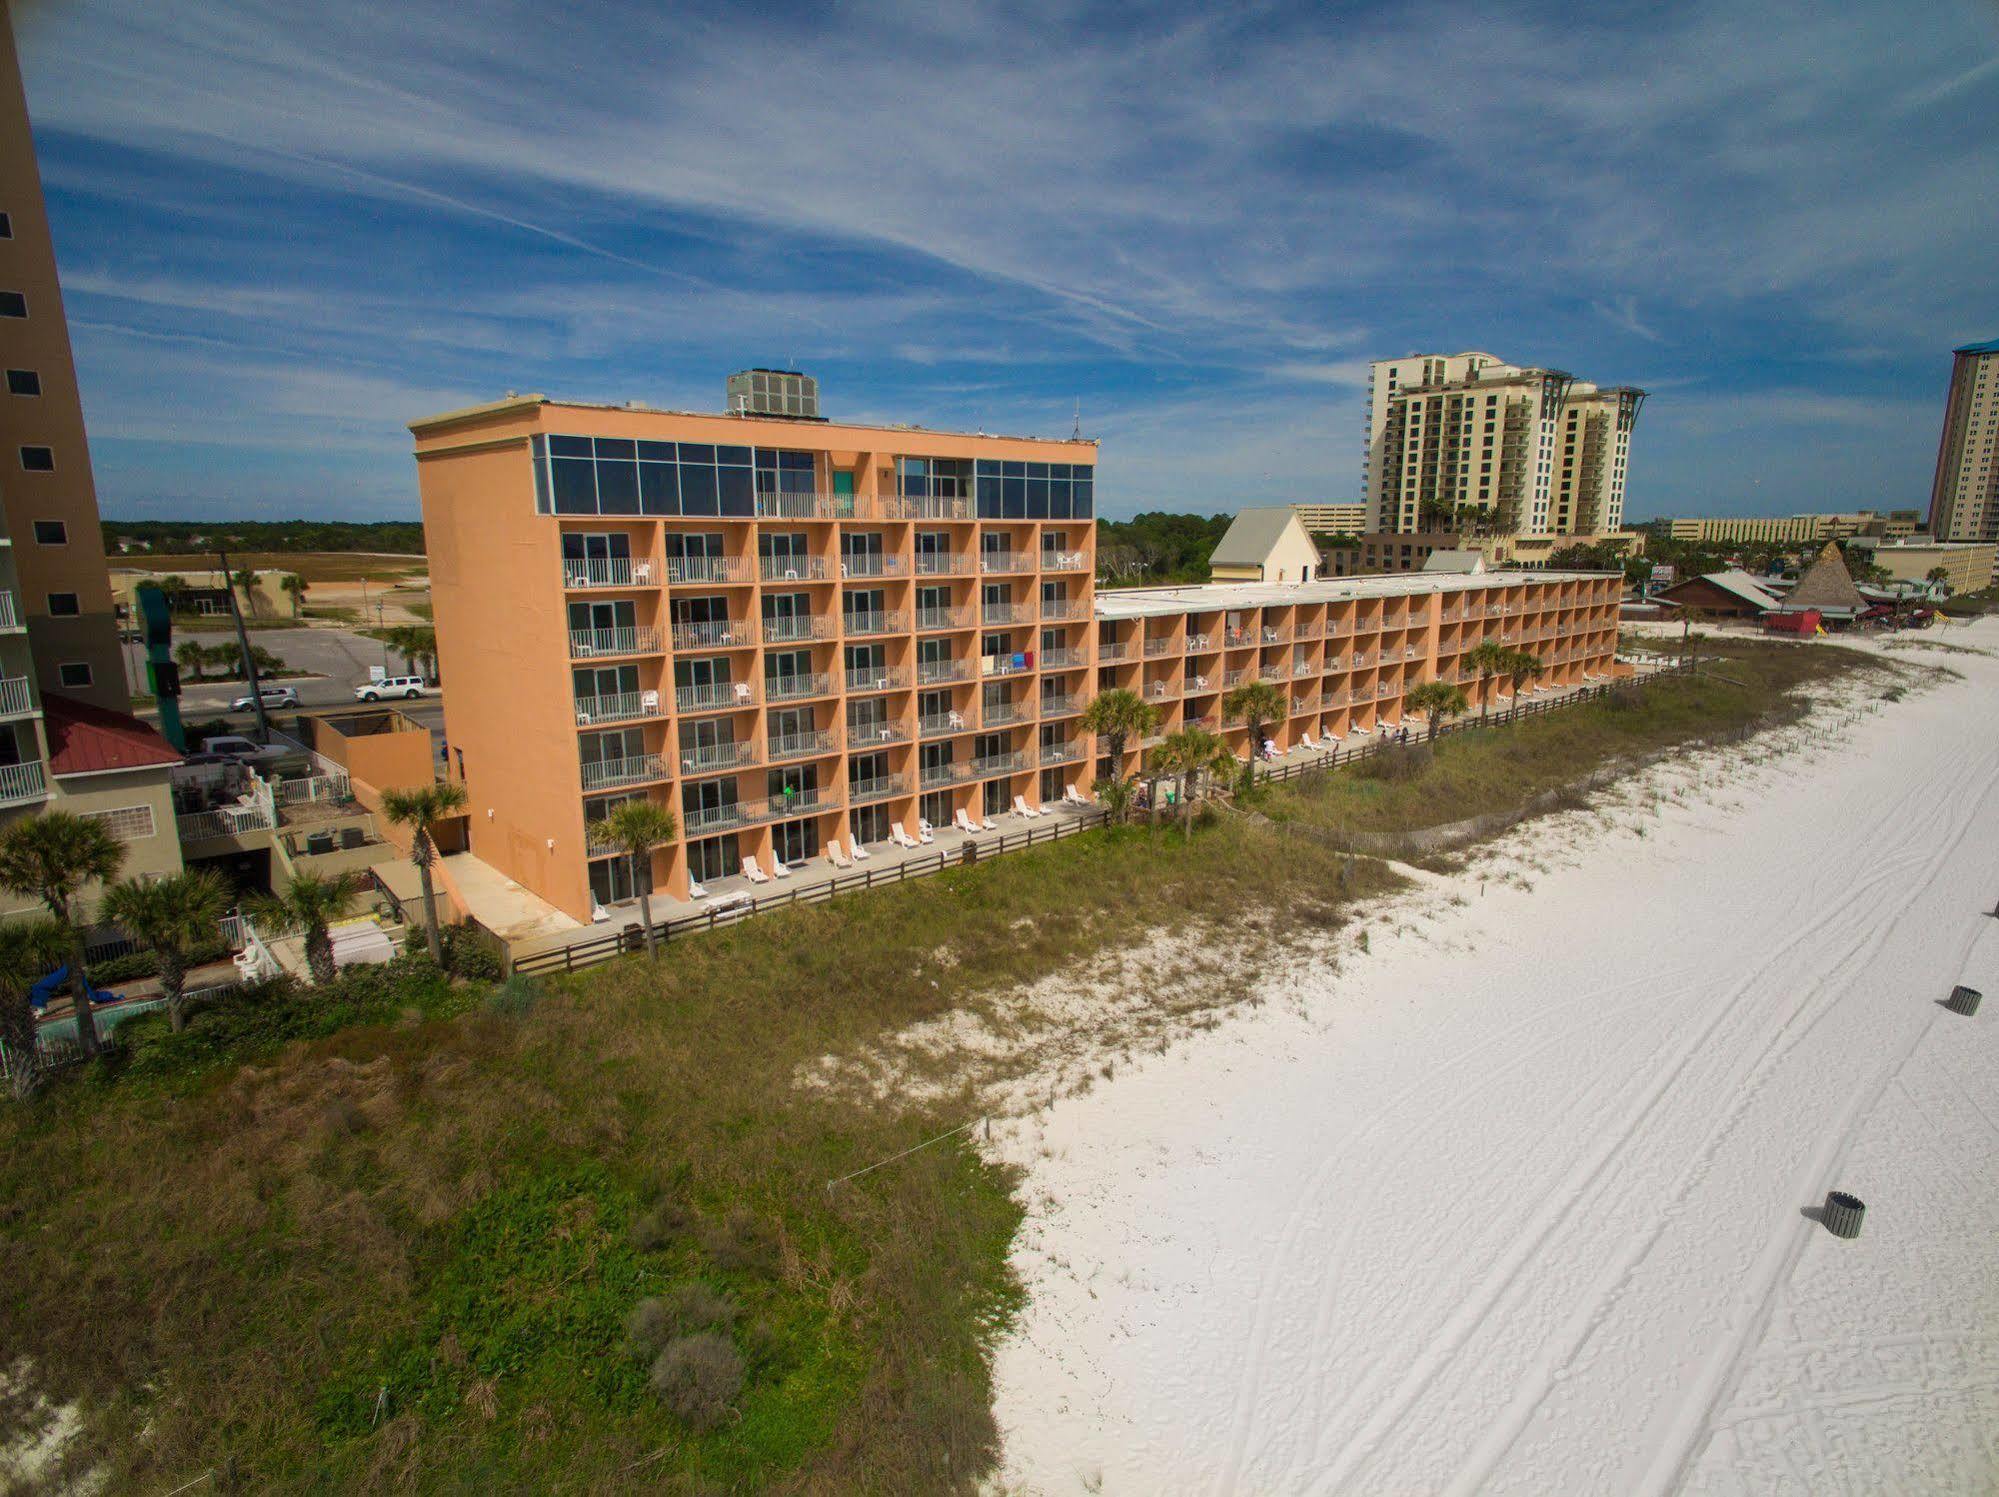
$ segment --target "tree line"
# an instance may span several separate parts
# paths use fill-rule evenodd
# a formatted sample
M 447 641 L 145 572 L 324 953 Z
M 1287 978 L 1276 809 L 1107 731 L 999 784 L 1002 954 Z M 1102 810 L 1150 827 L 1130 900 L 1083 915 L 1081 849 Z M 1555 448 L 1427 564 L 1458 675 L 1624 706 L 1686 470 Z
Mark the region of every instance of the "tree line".
M 173 554 L 214 549 L 217 545 L 253 552 L 373 552 L 421 555 L 424 551 L 422 523 L 414 521 L 349 522 L 296 519 L 283 521 L 102 521 L 102 530 L 107 552 L 116 553 L 121 539 L 150 550 Z
M 1097 584 L 1108 587 L 1208 582 L 1210 576 L 1210 558 L 1235 516 L 1220 514 L 1204 517 L 1186 513 L 1144 512 L 1127 521 L 1098 520 Z

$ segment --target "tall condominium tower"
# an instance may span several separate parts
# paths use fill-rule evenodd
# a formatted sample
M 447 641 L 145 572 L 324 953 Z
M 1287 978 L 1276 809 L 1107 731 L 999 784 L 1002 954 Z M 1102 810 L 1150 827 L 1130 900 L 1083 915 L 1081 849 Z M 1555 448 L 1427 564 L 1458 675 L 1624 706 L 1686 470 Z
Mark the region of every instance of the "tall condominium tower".
M 0 500 L 12 549 L 21 610 L 40 687 L 120 713 L 131 705 L 120 654 L 83 416 L 11 21 L 0 4 L 0 363 L 4 363 L 4 391 L 0 391 Z
M 1400 532 L 1475 524 L 1512 536 L 1600 535 L 1621 530 L 1631 434 L 1645 392 L 1629 387 L 1600 388 L 1560 370 L 1509 365 L 1486 352 L 1376 360 L 1370 375 L 1363 486 L 1370 522 L 1377 531 Z
M 1939 541 L 1975 542 L 1999 540 L 1999 339 L 1964 345 L 1954 350 L 1954 359 L 1929 510 L 1929 532 Z

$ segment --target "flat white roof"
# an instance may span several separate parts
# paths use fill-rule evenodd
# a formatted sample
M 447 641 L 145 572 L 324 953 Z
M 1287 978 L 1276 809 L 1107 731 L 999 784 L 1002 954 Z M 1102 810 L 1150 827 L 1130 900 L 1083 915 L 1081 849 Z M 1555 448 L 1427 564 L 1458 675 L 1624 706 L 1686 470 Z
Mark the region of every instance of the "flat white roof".
M 1330 579 L 1293 583 L 1220 583 L 1158 588 L 1099 590 L 1095 596 L 1095 615 L 1101 619 L 1125 619 L 1195 612 L 1320 603 L 1365 598 L 1422 595 L 1446 591 L 1485 590 L 1513 585 L 1599 579 L 1620 574 L 1606 572 L 1541 570 L 1536 569 L 1463 574 L 1414 573 Z

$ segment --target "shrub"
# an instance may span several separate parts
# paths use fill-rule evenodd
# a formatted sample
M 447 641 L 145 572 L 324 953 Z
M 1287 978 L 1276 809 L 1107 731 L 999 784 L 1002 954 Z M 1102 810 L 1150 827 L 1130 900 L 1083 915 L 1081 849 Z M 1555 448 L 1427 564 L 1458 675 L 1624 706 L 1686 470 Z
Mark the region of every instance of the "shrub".
M 642 1252 L 657 1251 L 687 1232 L 692 1223 L 691 1214 L 677 1202 L 668 1200 L 660 1203 L 633 1222 L 629 1233 L 632 1246 Z
M 517 974 L 508 978 L 489 995 L 486 1001 L 488 1010 L 504 1017 L 523 1018 L 532 1010 L 539 995 L 538 986 L 532 978 Z
M 728 1339 L 712 1333 L 702 1333 L 669 1342 L 654 1363 L 649 1382 L 668 1410 L 696 1431 L 713 1428 L 725 1414 L 742 1387 L 744 1368 L 742 1359 Z
M 503 963 L 500 955 L 490 940 L 468 926 L 454 925 L 445 928 L 441 934 L 445 969 L 455 975 L 476 980 L 499 981 L 503 975 Z
M 1417 778 L 1434 761 L 1433 751 L 1427 743 L 1394 744 L 1356 764 L 1351 772 L 1359 778 L 1391 782 L 1405 781 Z
M 722 1270 L 767 1274 L 774 1270 L 776 1259 L 775 1245 L 763 1224 L 745 1207 L 733 1207 L 723 1221 L 706 1223 L 700 1234 L 701 1247 L 712 1263 Z

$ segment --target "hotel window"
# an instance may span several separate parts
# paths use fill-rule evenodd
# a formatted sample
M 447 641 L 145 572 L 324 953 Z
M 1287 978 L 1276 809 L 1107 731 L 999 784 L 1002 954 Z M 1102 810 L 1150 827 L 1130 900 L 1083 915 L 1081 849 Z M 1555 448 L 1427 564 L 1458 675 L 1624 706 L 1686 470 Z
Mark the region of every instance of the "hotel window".
M 93 686 L 93 674 L 89 664 L 81 662 L 67 662 L 59 665 L 59 682 L 63 687 L 75 689 L 85 689 Z
M 10 369 L 6 372 L 8 393 L 15 396 L 39 396 L 42 392 L 38 372 L 32 370 Z
M 48 613 L 49 617 L 75 617 L 80 615 L 79 597 L 75 592 L 54 592 L 47 595 Z
M 33 525 L 33 534 L 36 544 L 44 546 L 59 546 L 67 544 L 66 522 L 59 520 L 34 520 Z
M 27 303 L 24 295 L 17 291 L 0 291 L 0 317 L 22 319 L 28 316 Z
M 24 470 L 32 472 L 54 472 L 55 465 L 52 447 L 37 445 L 22 445 L 19 450 L 21 465 Z
M 84 813 L 85 819 L 97 821 L 117 840 L 127 843 L 155 836 L 157 830 L 153 806 L 141 804 L 133 806 Z
M 11 227 L 11 215 L 5 212 L 0 212 L 0 239 L 9 239 L 13 237 Z

